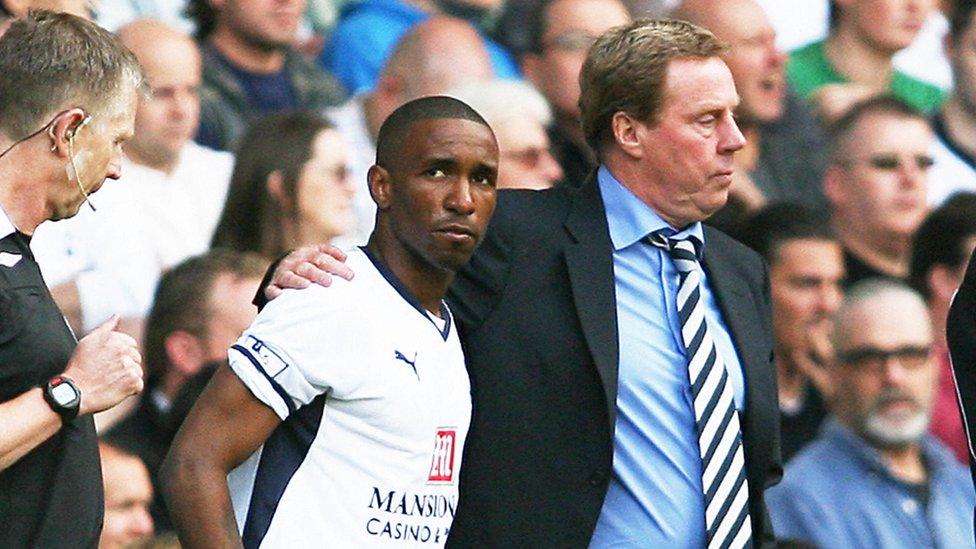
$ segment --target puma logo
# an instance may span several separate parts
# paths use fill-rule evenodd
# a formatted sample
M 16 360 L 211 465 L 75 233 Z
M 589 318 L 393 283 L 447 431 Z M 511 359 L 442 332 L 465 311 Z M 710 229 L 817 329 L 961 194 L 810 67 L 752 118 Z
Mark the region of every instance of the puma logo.
M 417 371 L 415 364 L 417 356 L 417 354 L 415 351 L 413 360 L 408 359 L 401 351 L 395 350 L 394 353 L 394 359 L 402 361 L 410 366 L 419 380 L 419 374 Z

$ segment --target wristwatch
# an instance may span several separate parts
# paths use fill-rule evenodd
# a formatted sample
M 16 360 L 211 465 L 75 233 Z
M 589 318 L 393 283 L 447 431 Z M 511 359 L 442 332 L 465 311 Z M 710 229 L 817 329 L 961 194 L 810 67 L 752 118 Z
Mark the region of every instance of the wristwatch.
M 81 398 L 81 394 L 78 388 L 70 378 L 63 376 L 55 376 L 46 383 L 43 388 L 43 392 L 45 400 L 58 415 L 62 418 L 62 422 L 67 423 L 73 419 L 78 415 Z

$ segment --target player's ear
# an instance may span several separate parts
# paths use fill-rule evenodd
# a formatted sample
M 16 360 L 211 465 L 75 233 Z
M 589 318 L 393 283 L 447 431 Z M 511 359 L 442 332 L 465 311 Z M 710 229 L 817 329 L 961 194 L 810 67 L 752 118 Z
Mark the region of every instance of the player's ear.
M 391 189 L 391 178 L 389 172 L 384 168 L 378 165 L 372 165 L 368 172 L 368 183 L 371 196 L 376 205 L 379 210 L 384 210 L 390 206 L 392 196 Z

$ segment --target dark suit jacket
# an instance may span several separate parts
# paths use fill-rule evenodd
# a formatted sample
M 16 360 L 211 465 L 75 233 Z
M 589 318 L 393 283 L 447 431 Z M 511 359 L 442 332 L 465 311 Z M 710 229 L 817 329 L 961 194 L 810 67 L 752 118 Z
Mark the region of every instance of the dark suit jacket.
M 970 466 L 974 482 L 976 484 L 976 454 L 973 450 L 976 445 L 976 265 L 976 252 L 970 259 L 964 279 L 951 305 L 947 322 L 947 341 L 950 353 L 952 368 L 960 401 L 964 424 L 969 439 L 970 457 Z M 976 514 L 974 514 L 974 524 L 976 524 Z
M 617 383 L 618 349 L 612 248 L 602 201 L 594 176 L 580 190 L 522 191 L 499 192 L 499 204 L 485 241 L 451 287 L 450 304 L 462 330 L 473 393 L 474 413 L 461 472 L 461 497 L 448 545 L 459 547 L 587 547 L 605 498 L 612 469 Z M 759 256 L 720 232 L 706 227 L 704 264 L 745 368 L 747 409 L 742 420 L 753 529 L 757 540 L 772 537 L 763 497 L 764 488 L 778 481 L 781 474 L 775 377 L 771 362 L 772 349 L 771 318 L 766 268 Z

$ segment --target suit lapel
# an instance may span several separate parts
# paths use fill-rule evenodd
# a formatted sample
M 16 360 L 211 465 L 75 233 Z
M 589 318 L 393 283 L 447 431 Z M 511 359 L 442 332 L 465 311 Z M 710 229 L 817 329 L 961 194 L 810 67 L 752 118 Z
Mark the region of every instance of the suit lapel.
M 615 422 L 618 364 L 618 340 L 612 248 L 604 209 L 595 175 L 591 176 L 576 195 L 565 224 L 571 240 L 564 250 L 576 311 L 588 346 L 604 388 L 611 427 Z
M 764 424 L 764 420 L 753 412 L 767 408 L 763 403 L 769 400 L 769 395 L 763 395 L 765 389 L 762 382 L 770 373 L 770 359 L 768 351 L 759 335 L 764 328 L 755 321 L 761 310 L 754 302 L 753 293 L 741 274 L 733 270 L 735 263 L 728 255 L 728 251 L 716 246 L 709 247 L 706 243 L 703 264 L 708 276 L 709 285 L 715 295 L 724 320 L 731 333 L 743 370 L 745 382 L 746 405 L 743 423 L 744 440 L 747 447 L 751 446 L 757 439 L 755 435 Z

